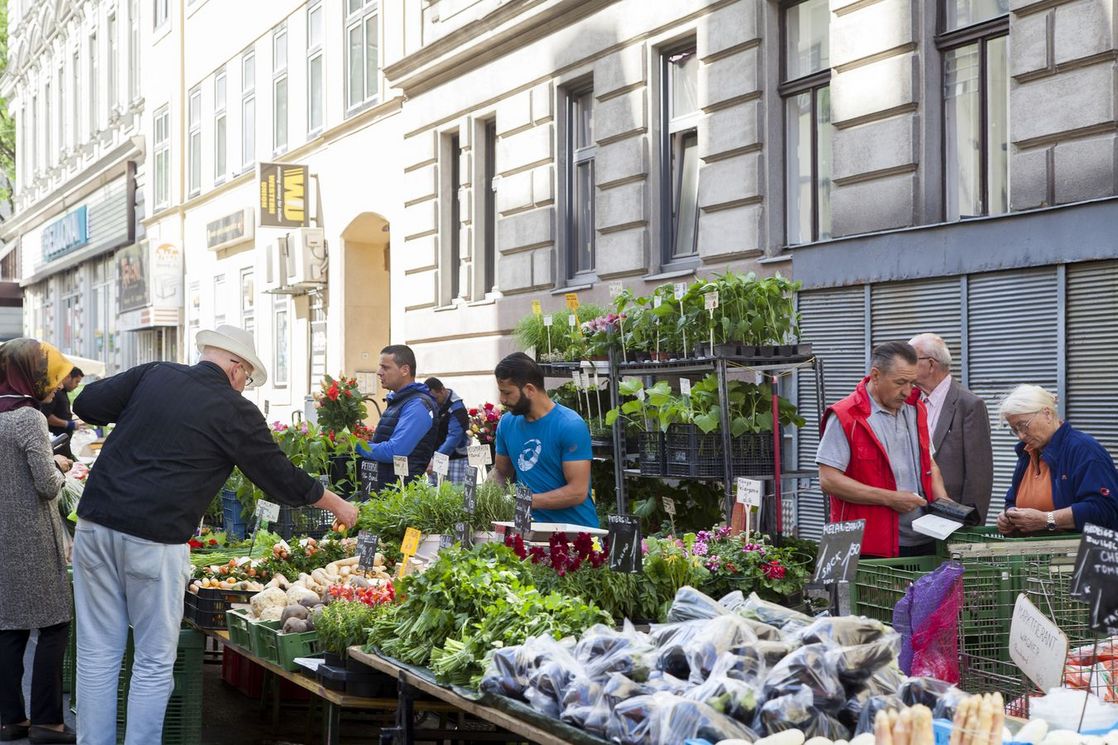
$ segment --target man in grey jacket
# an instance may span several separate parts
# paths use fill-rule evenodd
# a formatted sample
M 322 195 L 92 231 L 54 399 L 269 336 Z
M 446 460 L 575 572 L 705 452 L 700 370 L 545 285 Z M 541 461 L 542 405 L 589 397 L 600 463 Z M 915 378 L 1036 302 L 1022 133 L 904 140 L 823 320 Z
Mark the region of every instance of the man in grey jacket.
M 993 467 L 989 417 L 983 400 L 959 384 L 951 375 L 951 355 L 942 338 L 932 332 L 914 336 L 909 342 L 918 352 L 917 383 L 928 411 L 928 424 L 935 461 L 939 467 L 948 496 L 955 501 L 975 507 L 984 524 L 992 492 Z

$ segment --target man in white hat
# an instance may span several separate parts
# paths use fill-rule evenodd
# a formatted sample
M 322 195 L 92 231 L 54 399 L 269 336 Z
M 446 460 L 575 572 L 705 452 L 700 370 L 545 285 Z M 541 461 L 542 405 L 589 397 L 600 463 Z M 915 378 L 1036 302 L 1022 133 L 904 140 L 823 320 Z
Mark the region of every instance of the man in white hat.
M 81 419 L 95 425 L 117 424 L 102 449 L 80 500 L 73 556 L 78 659 L 79 742 L 94 745 L 115 744 L 118 675 L 130 625 L 133 629 L 135 652 L 127 712 L 126 745 L 144 745 L 160 742 L 166 706 L 171 693 L 185 588 L 190 572 L 188 541 L 210 502 L 236 466 L 274 501 L 296 507 L 313 505 L 331 511 L 342 524 L 353 526 L 358 510 L 290 462 L 274 442 L 261 411 L 240 393 L 263 383 L 268 375 L 254 348 L 251 333 L 226 325 L 196 335 L 201 361 L 193 366 L 164 362 L 148 363 L 86 386 L 73 405 Z

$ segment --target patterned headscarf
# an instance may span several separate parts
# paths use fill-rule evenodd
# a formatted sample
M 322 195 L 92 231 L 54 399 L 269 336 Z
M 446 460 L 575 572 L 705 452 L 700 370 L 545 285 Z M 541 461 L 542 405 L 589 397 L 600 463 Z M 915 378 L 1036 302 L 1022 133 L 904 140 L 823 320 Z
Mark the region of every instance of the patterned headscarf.
M 17 338 L 4 343 L 0 348 L 0 413 L 27 406 L 36 406 L 52 392 L 58 388 L 73 368 L 73 364 L 53 345 L 30 338 Z

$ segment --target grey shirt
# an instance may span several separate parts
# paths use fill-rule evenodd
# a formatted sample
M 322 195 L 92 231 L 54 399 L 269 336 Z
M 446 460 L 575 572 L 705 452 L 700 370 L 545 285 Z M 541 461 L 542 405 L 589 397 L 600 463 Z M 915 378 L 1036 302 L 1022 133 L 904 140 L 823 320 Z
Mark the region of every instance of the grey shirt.
M 898 491 L 910 491 L 924 496 L 920 476 L 916 407 L 906 405 L 895 415 L 883 407 L 870 395 L 871 414 L 868 420 L 872 430 L 885 449 L 888 456 Z M 851 456 L 850 446 L 837 417 L 832 416 L 828 420 L 816 454 L 816 463 L 829 466 L 845 472 L 850 462 Z M 922 545 L 931 541 L 929 537 L 915 532 L 910 524 L 926 512 L 922 507 L 900 515 L 899 543 L 903 546 Z

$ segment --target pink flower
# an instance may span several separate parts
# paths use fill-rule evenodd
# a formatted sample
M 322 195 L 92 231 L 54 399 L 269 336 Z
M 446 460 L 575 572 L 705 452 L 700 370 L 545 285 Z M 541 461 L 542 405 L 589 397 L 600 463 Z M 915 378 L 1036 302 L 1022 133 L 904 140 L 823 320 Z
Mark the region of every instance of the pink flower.
M 784 579 L 786 571 L 784 566 L 777 560 L 772 560 L 774 561 L 763 563 L 762 569 L 766 577 L 771 580 L 779 580 Z

